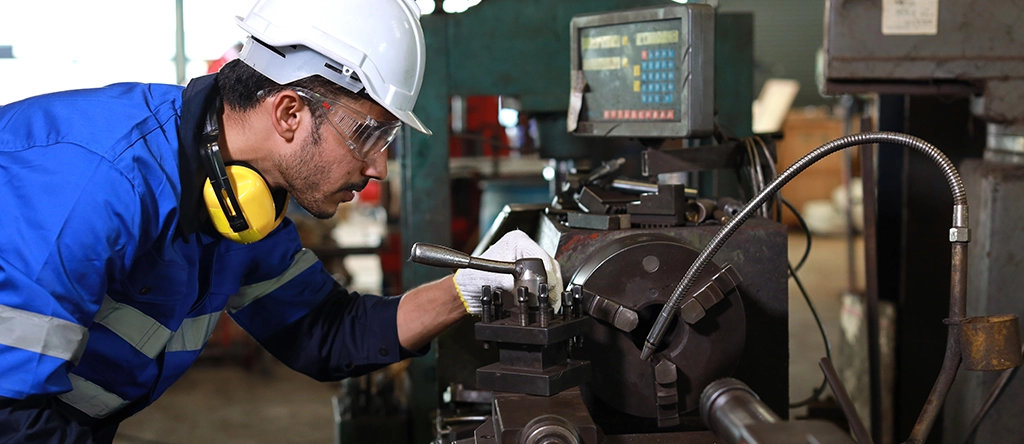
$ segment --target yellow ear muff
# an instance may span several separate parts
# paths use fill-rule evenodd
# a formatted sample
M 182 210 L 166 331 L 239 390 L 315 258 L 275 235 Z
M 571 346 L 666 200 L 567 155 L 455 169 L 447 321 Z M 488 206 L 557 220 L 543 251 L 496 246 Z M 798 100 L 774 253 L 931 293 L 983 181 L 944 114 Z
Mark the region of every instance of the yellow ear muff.
M 248 225 L 247 229 L 237 232 L 232 229 L 220 202 L 227 196 L 218 196 L 210 180 L 206 180 L 203 193 L 206 206 L 217 231 L 230 240 L 244 244 L 255 242 L 265 237 L 281 223 L 286 212 L 288 199 L 284 199 L 279 210 L 273 194 L 261 175 L 253 169 L 243 165 L 229 165 L 225 167 L 229 184 L 238 200 L 238 207 Z M 233 208 L 228 204 L 227 209 Z

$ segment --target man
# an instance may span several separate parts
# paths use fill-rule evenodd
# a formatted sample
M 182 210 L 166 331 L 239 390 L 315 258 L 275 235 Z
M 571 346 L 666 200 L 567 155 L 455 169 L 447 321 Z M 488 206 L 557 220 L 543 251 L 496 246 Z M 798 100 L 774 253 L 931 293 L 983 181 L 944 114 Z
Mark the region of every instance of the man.
M 479 313 L 479 287 L 483 282 L 511 290 L 511 277 L 466 270 L 395 297 L 360 295 L 341 289 L 311 252 L 301 248 L 294 226 L 283 215 L 288 196 L 314 216 L 328 218 L 371 179 L 383 180 L 387 173 L 384 151 L 402 124 L 430 134 L 412 111 L 424 74 L 424 42 L 413 0 L 264 0 L 238 24 L 251 35 L 239 57 L 216 74 L 193 80 L 185 89 L 170 85 L 126 84 L 40 96 L 0 107 L 0 274 L 0 442 L 111 442 L 119 422 L 155 401 L 196 360 L 224 309 L 273 355 L 292 368 L 319 380 L 335 380 L 364 373 L 422 352 L 431 339 L 469 312 Z M 517 232 L 503 238 L 485 255 L 508 262 L 524 256 L 544 256 L 555 288 L 561 287 L 556 264 L 526 236 Z

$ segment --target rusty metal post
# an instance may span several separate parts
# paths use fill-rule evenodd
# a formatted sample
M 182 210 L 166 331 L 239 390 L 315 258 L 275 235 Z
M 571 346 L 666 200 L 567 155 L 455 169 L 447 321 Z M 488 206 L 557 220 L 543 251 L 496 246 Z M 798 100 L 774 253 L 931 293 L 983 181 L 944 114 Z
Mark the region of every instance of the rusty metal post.
M 859 444 L 873 444 L 874 442 L 857 413 L 856 408 L 839 376 L 830 360 L 826 356 L 820 359 L 819 364 L 832 391 L 843 412 L 846 416 L 852 433 Z
M 882 416 L 882 388 L 879 319 L 878 258 L 877 191 L 874 145 L 864 145 L 859 148 L 861 157 L 861 172 L 863 192 L 863 209 L 865 257 L 865 286 L 863 297 L 866 310 L 865 315 L 867 325 L 870 403 L 869 415 L 872 440 L 882 442 L 883 421 Z M 871 126 L 870 116 L 864 115 L 861 120 L 862 132 Z M 854 272 L 851 265 L 851 277 Z M 855 291 L 851 286 L 850 291 Z M 852 206 L 852 201 L 848 205 Z

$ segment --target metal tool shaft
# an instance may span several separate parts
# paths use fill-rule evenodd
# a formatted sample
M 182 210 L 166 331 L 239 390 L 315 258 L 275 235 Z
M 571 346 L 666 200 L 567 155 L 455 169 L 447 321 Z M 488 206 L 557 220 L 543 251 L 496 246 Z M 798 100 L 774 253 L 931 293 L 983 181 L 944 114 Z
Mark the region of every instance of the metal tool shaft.
M 498 261 L 471 256 L 465 253 L 443 246 L 424 243 L 415 243 L 412 248 L 411 260 L 424 265 L 449 268 L 467 268 L 485 271 L 517 275 L 515 263 Z

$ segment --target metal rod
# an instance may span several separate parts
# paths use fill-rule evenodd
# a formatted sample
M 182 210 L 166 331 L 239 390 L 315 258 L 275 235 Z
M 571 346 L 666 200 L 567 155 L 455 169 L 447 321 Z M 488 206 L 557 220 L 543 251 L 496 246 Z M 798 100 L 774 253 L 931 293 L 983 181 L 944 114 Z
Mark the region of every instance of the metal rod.
M 971 442 L 974 435 L 981 422 L 999 397 L 1006 385 L 1016 373 L 1020 367 L 1013 367 L 1003 371 L 992 388 L 982 406 L 976 414 L 971 423 L 968 429 L 968 433 L 963 440 L 964 444 Z M 1022 357 L 1024 355 L 1024 346 L 1021 350 Z
M 175 45 L 176 49 L 175 56 L 176 80 L 178 85 L 184 85 L 185 81 L 187 60 L 185 52 L 185 44 L 183 0 L 175 0 L 175 10 L 176 14 L 175 19 L 176 30 L 175 35 Z
M 826 356 L 820 359 L 819 364 L 827 381 L 841 408 L 846 416 L 853 434 L 859 444 L 874 444 L 872 439 L 856 411 L 856 408 L 845 387 L 838 375 L 832 363 Z
M 414 262 L 437 267 L 454 268 L 470 268 L 478 270 L 498 273 L 511 274 L 517 277 L 520 270 L 516 268 L 517 263 L 497 261 L 478 257 L 473 257 L 463 252 L 439 245 L 417 242 L 412 246 L 410 259 Z
M 847 274 L 847 292 L 854 295 L 857 291 L 856 279 L 855 236 L 852 191 L 852 169 L 853 155 L 852 150 L 843 150 L 841 177 L 843 186 L 847 197 L 847 202 L 845 214 L 846 220 L 847 262 L 848 267 Z M 846 117 L 843 123 L 843 135 L 853 134 L 852 124 L 855 112 L 855 97 L 846 94 L 842 99 L 846 107 Z M 865 132 L 865 127 L 861 126 L 860 130 Z
M 866 313 L 869 374 L 870 408 L 870 419 L 871 435 L 876 442 L 882 442 L 882 398 L 879 320 L 879 306 L 877 242 L 877 186 L 875 176 L 874 148 L 870 145 L 860 146 L 863 192 L 863 212 L 865 255 L 865 284 L 864 298 Z
M 623 191 L 629 191 L 643 193 L 658 193 L 658 185 L 649 183 L 623 179 L 615 179 L 612 183 L 612 188 Z
M 770 199 L 789 181 L 808 167 L 822 158 L 837 151 L 854 146 L 879 143 L 904 146 L 920 151 L 934 161 L 941 169 L 949 184 L 953 197 L 954 205 L 967 205 L 966 192 L 955 166 L 942 152 L 929 143 L 917 137 L 895 132 L 870 132 L 855 134 L 839 138 L 817 148 L 800 159 L 784 171 L 747 204 L 731 221 L 720 229 L 689 268 L 683 279 L 673 292 L 668 302 L 662 309 L 655 321 L 646 339 L 640 357 L 644 360 L 650 359 L 672 321 L 683 299 L 707 264 L 741 224 Z

